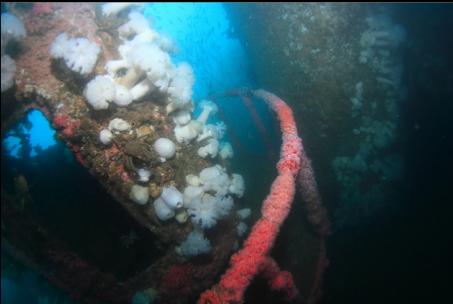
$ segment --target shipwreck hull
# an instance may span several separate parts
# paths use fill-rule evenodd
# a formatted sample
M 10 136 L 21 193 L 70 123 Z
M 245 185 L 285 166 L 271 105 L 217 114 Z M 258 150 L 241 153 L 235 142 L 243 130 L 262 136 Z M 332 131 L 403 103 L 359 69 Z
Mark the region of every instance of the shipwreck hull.
M 117 50 L 119 43 L 117 27 L 127 21 L 127 10 L 114 18 L 101 18 L 98 6 L 73 3 L 69 4 L 52 4 L 49 11 L 46 7 L 35 10 L 26 6 L 11 4 L 7 8 L 24 22 L 28 35 L 17 47 L 14 54 L 17 68 L 14 87 L 2 93 L 1 131 L 2 137 L 32 110 L 40 110 L 52 124 L 64 145 L 41 152 L 42 156 L 50 160 L 46 167 L 34 169 L 33 174 L 37 177 L 43 169 L 42 183 L 49 181 L 48 177 L 64 158 L 64 149 L 69 149 L 77 162 L 70 165 L 65 173 L 77 175 L 71 187 L 84 193 L 86 187 L 94 187 L 89 191 L 101 193 L 86 197 L 79 211 L 75 201 L 71 208 L 60 212 L 75 212 L 68 220 L 68 226 L 75 217 L 85 217 L 84 212 L 92 212 L 91 222 L 95 216 L 103 219 L 104 230 L 98 233 L 99 238 L 91 237 L 82 240 L 82 234 L 77 238 L 78 227 L 85 232 L 84 236 L 91 236 L 84 221 L 72 228 L 72 235 L 66 239 L 51 223 L 52 217 L 47 217 L 38 211 L 40 201 L 71 201 L 71 193 L 43 194 L 44 189 L 20 188 L 2 182 L 2 244 L 8 253 L 43 276 L 78 300 L 89 303 L 129 303 L 139 291 L 153 297 L 157 293 L 162 303 L 195 302 L 200 294 L 214 285 L 227 268 L 230 257 L 238 249 L 237 226 L 240 220 L 233 211 L 205 234 L 212 244 L 211 253 L 189 258 L 180 255 L 174 250 L 194 228 L 190 221 L 180 224 L 174 220 L 161 222 L 156 215 L 152 203 L 160 194 L 163 186 L 174 185 L 181 189 L 185 186 L 185 177 L 215 164 L 213 160 L 198 158 L 197 151 L 203 143 L 195 143 L 190 146 L 176 143 L 176 157 L 162 163 L 152 146 L 157 138 L 165 137 L 177 142 L 173 133 L 174 125 L 159 94 L 149 94 L 125 108 L 115 107 L 95 112 L 83 97 L 83 89 L 88 81 L 96 75 L 105 74 L 105 62 L 119 57 Z M 294 272 L 295 283 L 301 292 L 295 302 L 314 301 L 319 298 L 324 266 L 316 263 L 325 262 L 324 239 L 319 239 L 307 220 L 307 212 L 302 206 L 302 200 L 297 194 L 294 210 L 284 226 L 274 252 L 276 260 L 284 260 L 281 266 Z M 48 47 L 62 31 L 73 37 L 83 36 L 101 46 L 102 51 L 93 72 L 86 77 L 75 76 L 58 61 L 51 59 Z M 140 206 L 130 198 L 131 189 L 138 177 L 135 169 L 145 164 L 153 171 L 149 185 L 150 203 Z M 117 134 L 109 147 L 99 143 L 99 133 L 112 119 L 118 117 L 130 122 L 134 132 Z M 262 281 L 258 279 L 245 295 L 245 301 L 262 301 Z M 14 181 L 24 172 L 15 172 L 11 167 L 26 168 L 19 163 L 30 159 L 11 164 L 1 176 Z M 113 246 L 110 254 L 103 244 L 118 238 L 123 248 Z M 280 293 L 266 298 L 271 303 L 283 301 Z M 50 191 L 72 181 L 61 178 Z M 225 169 L 230 167 L 228 160 L 217 160 Z M 252 206 L 237 199 L 236 206 Z
M 2 94 L 2 135 L 31 110 L 36 108 L 43 113 L 53 125 L 58 135 L 70 149 L 79 163 L 92 175 L 111 197 L 110 204 L 114 204 L 118 212 L 124 212 L 140 226 L 147 239 L 155 241 L 153 245 L 158 253 L 150 255 L 149 263 L 131 277 L 122 280 L 108 271 L 102 271 L 94 264 L 85 259 L 63 241 L 57 239 L 44 225 L 17 207 L 17 196 L 2 187 L 2 244 L 8 252 L 43 275 L 56 285 L 67 291 L 74 297 L 89 302 L 129 303 L 134 293 L 151 288 L 156 289 L 164 302 L 178 301 L 178 297 L 194 297 L 212 285 L 227 263 L 235 241 L 235 217 L 228 217 L 209 234 L 213 248 L 210 257 L 189 260 L 178 255 L 174 250 L 175 246 L 182 242 L 192 229 L 190 222 L 184 224 L 160 222 L 154 213 L 152 203 L 144 207 L 133 202 L 129 196 L 134 176 L 133 166 L 144 161 L 150 163 L 153 168 L 152 186 L 156 193 L 150 195 L 157 197 L 162 186 L 169 183 L 183 185 L 185 176 L 192 172 L 197 172 L 211 164 L 208 160 L 199 159 L 196 154 L 199 145 L 193 145 L 190 149 L 177 145 L 178 158 L 164 163 L 159 162 L 151 144 L 159 137 L 168 137 L 175 141 L 171 119 L 165 113 L 165 106 L 151 95 L 127 108 L 117 108 L 98 113 L 92 112 L 82 95 L 82 89 L 89 79 L 75 79 L 56 68 L 56 64 L 50 59 L 49 46 L 54 38 L 61 32 L 84 36 L 102 45 L 102 55 L 93 74 L 101 72 L 106 61 L 115 57 L 118 38 L 109 32 L 115 24 L 108 26 L 97 24 L 95 7 L 90 4 L 53 4 L 52 14 L 35 15 L 33 11 L 12 5 L 8 8 L 24 22 L 29 35 L 19 44 L 16 59 L 17 70 L 15 87 Z M 103 147 L 98 138 L 99 132 L 114 117 L 120 117 L 132 122 L 133 128 L 148 127 L 140 138 L 134 134 L 118 135 L 110 148 Z M 168 272 L 184 273 L 185 281 L 169 276 Z M 121 14 L 120 20 L 127 20 L 127 14 Z

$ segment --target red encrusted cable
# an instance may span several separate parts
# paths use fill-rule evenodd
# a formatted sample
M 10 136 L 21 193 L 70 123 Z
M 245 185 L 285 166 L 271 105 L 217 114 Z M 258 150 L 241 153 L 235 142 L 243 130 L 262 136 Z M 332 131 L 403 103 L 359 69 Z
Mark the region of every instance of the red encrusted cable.
M 269 257 L 268 256 L 261 266 L 260 275 L 264 277 L 267 280 L 271 290 L 278 291 L 282 291 L 285 295 L 288 300 L 291 300 L 296 298 L 298 294 L 298 291 L 294 283 L 291 273 L 287 271 L 281 271 L 273 258 Z
M 277 165 L 279 175 L 272 184 L 270 193 L 263 203 L 262 212 L 262 218 L 258 220 L 244 244 L 243 248 L 232 256 L 230 262 L 230 267 L 222 277 L 219 283 L 209 290 L 202 293 L 198 303 L 202 304 L 227 303 L 237 303 L 242 302 L 245 290 L 256 275 L 269 267 L 269 258 L 268 254 L 273 245 L 280 228 L 289 213 L 295 192 L 295 178 L 299 172 L 302 147 L 302 142 L 298 135 L 296 125 L 292 111 L 286 103 L 276 96 L 263 90 L 252 91 L 255 96 L 264 99 L 277 114 L 282 132 L 282 143 L 280 159 Z M 286 288 L 292 288 L 285 293 L 294 297 L 297 293 L 289 273 L 276 271 L 274 266 L 273 271 L 265 272 L 273 288 L 279 289 Z M 269 277 L 271 273 L 275 273 L 275 278 Z

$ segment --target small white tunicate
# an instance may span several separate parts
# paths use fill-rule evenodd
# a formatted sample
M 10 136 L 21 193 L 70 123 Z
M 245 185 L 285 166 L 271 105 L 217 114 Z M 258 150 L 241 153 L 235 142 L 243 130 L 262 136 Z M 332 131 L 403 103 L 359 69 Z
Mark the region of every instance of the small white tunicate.
M 174 210 L 170 209 L 160 197 L 154 201 L 154 207 L 155 213 L 158 218 L 163 221 L 165 221 L 175 216 L 175 214 Z
M 113 131 L 118 131 L 120 132 L 127 131 L 131 130 L 131 125 L 127 122 L 124 120 L 120 118 L 115 118 L 109 122 L 109 124 L 108 128 Z
M 149 195 L 149 189 L 148 187 L 144 187 L 137 185 L 133 185 L 131 189 L 130 196 L 131 199 L 135 202 L 141 205 L 145 205 L 148 201 Z
M 181 192 L 173 186 L 169 186 L 171 187 L 164 187 L 162 191 L 161 197 L 162 199 L 168 207 L 172 209 L 181 208 L 183 205 L 183 196 Z
M 139 181 L 142 182 L 148 182 L 151 174 L 151 171 L 141 168 L 137 170 L 137 173 L 139 177 Z
M 113 137 L 113 135 L 111 131 L 107 129 L 104 129 L 100 131 L 99 138 L 100 142 L 105 145 L 109 145 L 112 141 Z

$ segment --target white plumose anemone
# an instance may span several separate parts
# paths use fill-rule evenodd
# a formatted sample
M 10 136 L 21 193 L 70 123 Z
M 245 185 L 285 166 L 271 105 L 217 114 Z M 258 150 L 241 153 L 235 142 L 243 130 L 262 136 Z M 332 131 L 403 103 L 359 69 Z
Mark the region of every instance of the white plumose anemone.
M 99 55 L 101 51 L 100 47 L 96 43 L 92 42 L 85 38 L 69 38 L 66 33 L 60 33 L 50 46 L 50 53 L 52 58 L 57 59 L 63 59 L 67 67 L 73 71 L 82 75 L 87 75 L 91 73 L 96 64 Z
M 129 105 L 133 101 L 133 97 L 129 90 L 125 87 L 121 85 L 117 84 L 116 87 L 116 94 L 114 99 L 114 103 L 119 106 L 121 107 L 125 107 Z
M 216 199 L 211 199 L 211 195 L 206 195 L 200 200 L 192 201 L 187 211 L 191 217 L 192 223 L 198 226 L 203 229 L 207 229 L 211 228 L 216 225 L 220 215 L 216 206 Z
M 223 217 L 227 216 L 230 212 L 234 204 L 234 202 L 231 196 L 224 196 L 222 197 L 218 196 L 214 197 L 214 198 L 217 202 L 216 206 L 219 214 Z
M 109 108 L 109 103 L 115 99 L 116 95 L 116 88 L 115 84 L 110 77 L 98 75 L 87 84 L 85 88 L 83 93 L 89 104 L 96 110 L 101 110 Z
M 157 152 L 160 157 L 160 161 L 164 162 L 168 159 L 172 158 L 175 154 L 176 148 L 175 144 L 169 139 L 167 138 L 160 138 L 155 141 L 154 146 L 155 151 Z
M 175 215 L 175 211 L 167 206 L 160 196 L 159 198 L 155 200 L 153 204 L 156 216 L 160 219 L 160 220 L 165 221 L 174 217 Z
M 190 122 L 191 118 L 191 114 L 189 111 L 185 110 L 180 110 L 175 112 L 174 112 L 172 116 L 173 116 L 173 120 L 175 124 L 180 125 L 185 125 Z
M 176 248 L 176 252 L 181 255 L 191 257 L 210 252 L 211 250 L 211 245 L 208 239 L 205 238 L 202 231 L 192 231 L 187 238 L 180 246 Z
M 223 144 L 222 143 L 219 154 L 222 159 L 232 158 L 234 155 L 233 149 L 230 143 L 227 142 Z
M 173 69 L 170 83 L 168 87 L 169 99 L 170 103 L 167 107 L 168 114 L 176 109 L 179 109 L 191 103 L 192 93 L 193 95 L 193 87 L 195 80 L 194 74 L 192 69 L 190 65 L 185 62 L 181 62 L 177 67 Z
M 212 113 L 212 114 L 216 113 L 218 109 L 216 104 L 211 101 L 207 100 L 203 100 L 202 102 L 201 100 L 200 106 L 202 109 L 202 111 L 200 115 L 198 116 L 197 121 L 198 121 L 204 125 L 205 125 L 207 120 L 208 120 L 210 114 Z
M 183 143 L 188 144 L 199 135 L 203 128 L 202 124 L 196 120 L 192 120 L 186 125 L 177 125 L 174 130 L 174 133 L 176 138 L 179 143 Z
M 204 191 L 214 191 L 216 194 L 224 196 L 228 193 L 228 189 L 230 185 L 230 180 L 227 174 L 225 169 L 219 165 L 214 166 L 203 169 L 200 173 L 200 178 L 202 182 Z
M 213 138 L 209 139 L 209 140 L 207 145 L 199 148 L 197 152 L 200 157 L 205 158 L 209 156 L 210 158 L 214 158 L 217 156 L 219 148 L 219 142 L 215 139 Z
M 204 193 L 203 189 L 200 187 L 196 186 L 192 186 L 188 185 L 184 190 L 183 199 L 184 197 L 184 203 L 185 207 L 189 207 L 194 200 L 195 202 L 195 203 L 201 199 Z

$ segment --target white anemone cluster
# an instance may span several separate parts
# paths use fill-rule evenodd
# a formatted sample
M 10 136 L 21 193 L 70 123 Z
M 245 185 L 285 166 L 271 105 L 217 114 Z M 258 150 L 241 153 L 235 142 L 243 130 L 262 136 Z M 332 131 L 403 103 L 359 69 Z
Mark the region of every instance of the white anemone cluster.
M 211 228 L 216 225 L 218 221 L 227 216 L 228 216 L 234 204 L 231 194 L 242 196 L 244 190 L 243 177 L 237 174 L 233 174 L 230 180 L 224 168 L 218 165 L 200 171 L 200 176 L 190 175 L 186 176 L 186 181 L 188 185 L 185 189 L 183 195 L 185 208 L 187 208 L 187 212 L 195 226 L 194 230 L 182 244 L 176 248 L 177 253 L 181 255 L 190 257 L 209 252 L 211 248 L 207 249 L 209 240 L 204 237 L 203 230 Z M 236 228 L 236 233 L 239 237 L 243 237 L 248 229 L 247 224 L 243 221 L 252 214 L 250 209 L 242 209 L 237 211 L 237 215 L 239 222 Z
M 219 165 L 216 165 L 211 167 L 203 169 L 200 173 L 198 177 L 191 175 L 185 177 L 189 184 L 184 191 L 184 199 L 188 214 L 191 217 L 192 223 L 203 229 L 208 229 L 216 225 L 219 220 L 227 216 L 231 210 L 234 204 L 233 198 L 230 195 L 235 195 L 241 197 L 245 188 L 243 178 L 238 174 L 233 174 L 233 177 L 230 179 L 224 168 Z
M 189 64 L 183 62 L 176 65 L 172 63 L 169 53 L 175 50 L 171 40 L 154 31 L 140 12 L 129 12 L 129 21 L 118 28 L 119 37 L 124 42 L 118 47 L 119 58 L 107 62 L 105 68 L 106 74 L 97 76 L 88 83 L 83 93 L 95 110 L 106 109 L 113 103 L 119 106 L 128 106 L 131 102 L 141 99 L 150 93 L 157 92 L 166 97 L 166 111 L 172 118 L 175 124 L 174 133 L 177 143 L 190 144 L 194 142 L 201 144 L 197 152 L 200 157 L 213 159 L 218 156 L 222 159 L 231 158 L 234 154 L 230 143 L 220 141 L 227 131 L 224 123 L 208 124 L 209 118 L 219 110 L 213 101 L 205 100 L 200 102 L 201 113 L 194 119 L 192 115 L 193 107 L 192 98 L 195 79 L 193 70 Z M 240 174 L 229 175 L 224 167 L 217 164 L 202 170 L 198 175 L 190 174 L 186 177 L 187 185 L 182 194 L 175 186 L 166 186 L 159 197 L 153 203 L 155 215 L 161 221 L 167 221 L 173 218 L 182 224 L 190 218 L 195 230 L 176 249 L 180 255 L 189 257 L 209 252 L 211 248 L 210 242 L 203 234 L 203 230 L 210 229 L 230 214 L 234 206 L 233 197 L 242 197 L 245 189 L 244 180 Z M 169 138 L 160 138 L 152 145 L 163 162 L 175 155 L 176 146 Z M 101 131 L 100 141 L 105 144 L 111 144 L 114 132 L 130 131 L 130 126 L 118 121 L 112 121 L 107 129 Z M 149 189 L 135 184 L 130 195 L 135 202 L 144 204 L 148 201 Z M 102 9 L 105 16 L 113 16 L 125 8 L 126 4 L 104 5 Z M 144 169 L 136 169 L 140 182 L 144 183 L 148 182 L 151 172 Z M 237 229 L 238 235 L 243 235 L 247 228 L 243 220 L 247 215 L 245 210 Z
M 223 122 L 219 122 L 216 124 L 206 124 L 210 116 L 211 115 L 217 112 L 218 108 L 212 101 L 204 100 L 199 104 L 202 110 L 197 119 L 191 119 L 191 114 L 190 110 L 182 110 L 178 111 L 173 114 L 173 120 L 176 125 L 174 132 L 176 138 L 179 143 L 189 144 L 196 139 L 196 142 L 203 142 L 204 146 L 200 147 L 197 152 L 198 155 L 203 158 L 215 158 L 219 155 L 221 159 L 231 158 L 234 154 L 231 144 L 227 142 L 220 143 L 220 139 L 225 135 L 226 130 L 226 126 Z
M 191 200 L 187 207 L 188 214 L 191 218 L 192 223 L 199 227 L 203 229 L 208 229 L 214 227 L 218 221 L 227 216 L 231 210 L 234 204 L 233 200 L 231 196 L 222 196 L 218 195 L 214 196 L 208 193 L 204 193 L 201 198 Z
M 118 28 L 119 37 L 124 41 L 118 49 L 121 58 L 108 61 L 105 67 L 107 75 L 99 75 L 88 84 L 86 91 L 90 90 L 94 94 L 84 94 L 87 100 L 95 110 L 106 109 L 112 102 L 121 107 L 125 107 L 134 101 L 141 99 L 150 93 L 157 91 L 167 95 L 167 111 L 171 112 L 192 107 L 192 89 L 195 79 L 191 66 L 187 63 L 173 64 L 168 51 L 174 49 L 169 38 L 162 36 L 151 28 L 148 21 L 141 13 L 134 11 L 129 13 L 129 21 Z M 115 10 L 121 10 L 125 5 L 103 6 L 104 15 L 115 14 Z M 99 86 L 108 87 L 108 97 L 104 92 Z M 99 78 L 103 78 L 103 83 L 99 82 Z
M 227 195 L 230 184 L 231 183 L 227 173 L 226 174 L 226 169 L 219 165 L 214 165 L 216 166 L 209 167 L 202 170 L 199 175 L 203 186 L 203 190 L 207 192 L 214 192 L 220 195 Z
M 176 119 L 173 120 L 176 124 L 174 131 L 175 136 L 178 142 L 188 144 L 193 140 L 198 137 L 202 136 L 199 141 L 212 137 L 216 136 L 220 138 L 222 134 L 223 136 L 222 130 L 216 130 L 212 127 L 207 127 L 206 123 L 210 115 L 216 113 L 218 108 L 212 101 L 202 100 L 200 104 L 202 111 L 196 120 L 186 120 L 182 122 Z M 185 115 L 191 117 L 191 112 L 188 108 L 182 113 Z M 177 113 L 178 116 L 182 115 L 181 112 Z
M 165 221 L 178 215 L 178 213 L 184 213 L 179 217 L 190 216 L 193 224 L 202 229 L 208 229 L 214 227 L 218 221 L 229 215 L 234 203 L 232 195 L 239 197 L 243 196 L 244 188 L 244 181 L 241 175 L 233 173 L 231 178 L 227 175 L 225 168 L 217 165 L 211 167 L 203 169 L 198 176 L 194 175 L 190 175 L 186 176 L 187 185 L 182 194 L 173 186 L 164 188 L 160 197 L 154 202 L 154 206 L 156 214 L 160 220 Z

